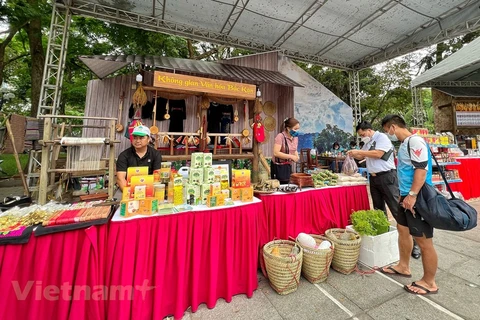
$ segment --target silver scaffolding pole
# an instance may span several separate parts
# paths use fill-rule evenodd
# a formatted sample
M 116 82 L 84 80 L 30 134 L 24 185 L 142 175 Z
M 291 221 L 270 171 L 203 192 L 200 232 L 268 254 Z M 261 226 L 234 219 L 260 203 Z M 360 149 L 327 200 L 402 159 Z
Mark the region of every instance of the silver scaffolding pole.
M 411 90 L 412 97 L 413 113 L 413 122 L 414 126 L 421 127 L 423 126 L 424 122 L 424 118 L 423 103 L 421 93 L 422 88 L 418 87 L 412 87 Z
M 350 105 L 352 108 L 353 117 L 353 121 L 354 129 L 362 120 L 360 102 L 360 95 L 359 76 L 359 72 L 355 70 L 353 71 L 349 71 L 349 78 L 350 100 Z
M 62 87 L 68 44 L 69 29 L 71 21 L 71 14 L 70 9 L 54 2 L 52 9 L 52 15 L 47 48 L 39 105 L 37 115 L 53 114 L 57 113 L 60 102 Z

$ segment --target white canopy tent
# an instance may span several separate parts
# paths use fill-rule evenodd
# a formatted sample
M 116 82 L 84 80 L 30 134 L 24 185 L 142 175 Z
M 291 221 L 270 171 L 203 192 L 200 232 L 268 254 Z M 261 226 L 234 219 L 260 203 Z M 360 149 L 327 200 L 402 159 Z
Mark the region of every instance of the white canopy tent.
M 74 14 L 97 18 L 109 22 L 147 30 L 177 35 L 196 40 L 228 45 L 260 52 L 276 50 L 293 59 L 351 71 L 351 100 L 355 123 L 361 119 L 358 70 L 466 33 L 480 29 L 480 1 L 460 0 L 434 0 L 426 1 L 402 0 L 210 0 L 57 0 L 54 4 L 47 58 L 38 114 L 55 112 L 58 107 L 65 61 L 70 16 Z

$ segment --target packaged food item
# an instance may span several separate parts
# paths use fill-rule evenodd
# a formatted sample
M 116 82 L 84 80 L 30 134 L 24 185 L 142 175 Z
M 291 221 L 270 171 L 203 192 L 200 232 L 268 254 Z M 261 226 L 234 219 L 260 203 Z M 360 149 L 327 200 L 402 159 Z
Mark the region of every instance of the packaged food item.
M 137 176 L 147 176 L 148 174 L 148 166 L 144 166 L 142 167 L 131 167 L 127 168 L 127 186 L 130 186 L 131 181 L 132 177 Z
M 226 170 L 221 170 L 221 178 L 220 183 L 221 181 L 221 189 L 224 190 L 229 188 L 229 180 L 228 171 Z
M 180 205 L 184 203 L 184 198 L 183 185 L 175 185 L 174 188 L 174 197 L 173 195 L 174 201 L 174 205 Z
M 173 182 L 169 182 L 168 184 L 167 195 L 167 203 L 173 203 L 174 201 L 174 187 Z
M 164 201 L 165 199 L 165 184 L 161 183 L 155 183 L 154 186 L 154 196 L 159 202 L 160 203 Z
M 216 199 L 217 203 L 216 202 L 217 206 L 223 206 L 225 205 L 225 201 L 226 197 L 225 195 L 220 193 L 216 196 L 217 200 Z
M 245 188 L 241 188 L 241 199 L 239 199 L 243 202 L 252 202 L 253 200 L 253 187 L 249 187 Z
M 213 207 L 217 206 L 217 196 L 213 196 L 209 195 L 207 198 L 206 206 L 207 205 L 209 207 Z
M 151 215 L 157 212 L 158 208 L 158 201 L 156 198 L 150 197 L 142 200 L 139 200 L 139 206 L 137 214 L 144 215 Z
M 202 204 L 206 204 L 207 198 L 210 194 L 210 192 L 211 184 L 202 184 L 201 189 L 201 202 Z
M 203 184 L 203 168 L 191 168 L 190 171 L 189 176 L 189 183 L 192 184 L 199 185 Z
M 190 164 L 191 169 L 194 168 L 194 169 L 203 168 L 204 164 L 204 153 L 198 152 L 196 152 L 191 154 L 191 166 Z
M 212 165 L 213 159 L 213 155 L 210 153 L 203 153 L 203 166 L 206 167 L 211 167 Z
M 205 167 L 204 169 L 203 180 L 204 183 L 208 183 L 209 184 L 215 182 L 215 172 L 213 168 L 209 167 Z
M 124 187 L 122 191 L 122 201 L 125 201 L 130 200 L 130 188 L 128 187 Z
M 155 170 L 153 172 L 154 179 L 154 182 L 160 182 L 161 180 L 161 170 L 159 169 Z
M 217 182 L 215 182 L 210 185 L 210 195 L 214 196 L 220 194 L 221 190 L 221 183 Z
M 139 201 L 137 200 L 122 200 L 120 204 L 120 215 L 124 217 L 128 217 L 136 215 L 139 209 Z
M 146 198 L 146 186 L 144 185 L 136 185 L 134 191 L 134 199 L 137 200 L 142 200 Z
M 135 195 L 136 190 L 135 186 L 145 186 L 145 195 L 143 195 L 139 196 L 143 198 L 148 197 L 152 197 L 154 196 L 153 183 L 154 183 L 153 178 L 154 180 L 153 175 L 148 175 L 144 176 L 136 176 L 132 177 L 130 187 L 130 193 L 131 193 L 130 197 L 137 199 Z M 143 188 L 139 188 L 138 190 L 143 190 Z
M 250 172 L 250 170 L 243 169 L 241 170 L 234 170 L 236 169 L 232 170 L 232 187 L 237 188 L 241 188 L 250 187 L 251 183 Z
M 239 188 L 229 188 L 230 194 L 230 198 L 234 201 L 240 201 L 241 199 L 241 189 Z
M 200 203 L 201 202 L 200 187 L 199 185 L 187 184 L 186 187 L 186 191 L 187 203 L 188 201 L 190 205 L 196 205 Z M 190 203 L 190 199 L 192 198 L 193 195 L 193 203 Z
M 224 198 L 229 198 L 230 196 L 230 190 L 228 189 L 222 189 L 220 193 L 226 197 Z

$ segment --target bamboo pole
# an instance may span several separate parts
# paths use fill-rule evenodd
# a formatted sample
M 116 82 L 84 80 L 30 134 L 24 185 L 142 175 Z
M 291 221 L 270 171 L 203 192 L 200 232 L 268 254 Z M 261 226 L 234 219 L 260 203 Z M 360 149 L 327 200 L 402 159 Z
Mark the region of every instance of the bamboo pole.
M 42 149 L 42 153 L 41 168 L 38 195 L 38 203 L 43 206 L 47 200 L 48 187 L 49 157 L 49 153 L 50 145 L 43 144 Z M 52 117 L 45 118 L 43 140 L 46 141 L 51 139 L 52 121 Z
M 6 120 L 6 125 L 7 131 L 11 140 L 12 144 L 17 167 L 19 173 L 21 178 L 24 189 L 24 194 L 29 197 L 29 190 L 20 161 L 18 155 L 15 144 L 14 137 L 11 127 L 9 119 Z

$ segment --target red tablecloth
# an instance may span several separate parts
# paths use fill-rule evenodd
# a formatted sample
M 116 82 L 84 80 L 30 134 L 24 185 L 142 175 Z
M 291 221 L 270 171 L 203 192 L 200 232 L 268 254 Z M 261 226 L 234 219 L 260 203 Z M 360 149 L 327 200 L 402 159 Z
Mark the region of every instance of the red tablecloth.
M 107 225 L 79 230 L 59 233 L 37 237 L 32 236 L 27 244 L 19 245 L 8 245 L 0 246 L 0 319 L 100 319 L 104 315 L 102 298 L 103 280 L 101 271 L 103 264 L 104 251 L 101 245 L 105 244 Z
M 162 319 L 170 314 L 180 319 L 189 306 L 194 313 L 202 302 L 212 309 L 219 298 L 224 298 L 227 302 L 231 301 L 233 295 L 244 293 L 250 298 L 257 287 L 258 245 L 258 217 L 262 211 L 262 203 L 257 203 L 214 210 L 191 212 L 119 222 L 111 222 L 108 235 L 106 264 L 104 269 L 107 287 L 123 286 L 121 288 L 133 288 L 133 300 L 123 299 L 111 299 L 107 301 L 104 316 L 113 319 Z
M 478 178 L 480 175 L 480 158 L 457 158 L 456 160 L 461 163 L 455 166 L 449 166 L 448 169 L 457 169 L 459 172 L 459 176 L 462 181 L 461 183 L 454 183 L 450 184 L 453 191 L 461 192 L 465 199 L 466 200 L 480 197 L 480 185 L 478 182 Z
M 259 197 L 263 202 L 264 210 L 260 218 L 260 246 L 274 239 L 286 239 L 290 236 L 295 238 L 300 232 L 315 234 L 323 234 L 327 229 L 336 227 L 343 228 L 348 225 L 350 215 L 353 211 L 365 209 L 370 209 L 369 201 L 366 186 L 355 186 L 315 189 L 311 189 L 289 194 L 280 194 L 260 195 Z

